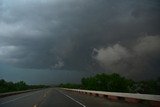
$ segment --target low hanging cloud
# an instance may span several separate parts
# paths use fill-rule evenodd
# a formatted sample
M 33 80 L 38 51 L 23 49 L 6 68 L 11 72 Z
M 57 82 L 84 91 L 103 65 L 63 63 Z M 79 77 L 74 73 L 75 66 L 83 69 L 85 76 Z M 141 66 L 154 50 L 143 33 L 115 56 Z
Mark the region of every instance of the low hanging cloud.
M 102 63 L 104 65 L 109 66 L 118 62 L 130 56 L 126 48 L 120 45 L 121 44 L 116 44 L 114 45 L 112 46 L 114 47 L 110 47 L 98 49 L 94 49 L 94 53 L 97 53 L 97 55 L 95 55 L 95 59 Z
M 142 37 L 137 40 L 137 42 L 133 48 L 133 50 L 134 50 L 136 54 L 140 55 L 151 54 L 155 54 L 160 52 L 160 38 L 157 34 L 157 36 L 148 36 Z
M 144 36 L 146 37 L 141 37 L 137 39 L 138 40 L 134 42 L 136 43 L 128 49 L 126 47 L 119 45 L 121 44 L 116 44 L 112 46 L 106 48 L 94 49 L 93 51 L 94 55 L 93 58 L 98 61 L 100 65 L 106 69 L 106 71 L 111 70 L 111 72 L 115 72 L 120 73 L 127 76 L 134 77 L 135 77 L 135 75 L 147 74 L 151 74 L 154 72 L 156 76 L 158 74 L 159 76 L 159 69 L 154 69 L 154 66 L 158 67 L 156 65 L 152 65 L 159 61 L 160 47 L 160 37 L 158 36 Z M 154 58 L 155 60 L 152 59 Z M 153 71 L 154 70 L 156 71 Z M 155 73 L 156 72 L 158 73 Z
M 53 67 L 53 69 L 59 69 L 63 67 L 64 66 L 64 62 L 61 58 L 57 57 L 57 62 Z

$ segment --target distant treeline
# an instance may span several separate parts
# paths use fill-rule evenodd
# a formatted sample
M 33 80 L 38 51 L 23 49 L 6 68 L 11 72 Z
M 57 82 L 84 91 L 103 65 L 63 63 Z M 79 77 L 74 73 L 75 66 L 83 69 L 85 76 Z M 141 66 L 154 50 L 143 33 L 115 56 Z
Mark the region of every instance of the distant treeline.
M 0 79 L 0 93 L 8 92 L 19 91 L 31 89 L 46 88 L 50 86 L 42 85 L 27 85 L 24 81 L 16 82 L 17 83 L 9 82 L 4 81 L 6 80 Z
M 108 74 L 103 73 L 101 74 L 97 74 L 97 75 L 86 78 L 82 78 L 81 80 L 81 84 L 69 84 L 71 83 L 66 84 L 62 84 L 58 85 L 61 87 L 68 88 L 74 88 L 90 90 L 104 91 L 115 92 L 122 92 L 135 93 L 152 94 L 160 94 L 160 78 L 159 78 L 156 80 L 149 80 L 136 82 L 130 79 L 128 79 L 117 74 L 116 73 L 108 75 Z

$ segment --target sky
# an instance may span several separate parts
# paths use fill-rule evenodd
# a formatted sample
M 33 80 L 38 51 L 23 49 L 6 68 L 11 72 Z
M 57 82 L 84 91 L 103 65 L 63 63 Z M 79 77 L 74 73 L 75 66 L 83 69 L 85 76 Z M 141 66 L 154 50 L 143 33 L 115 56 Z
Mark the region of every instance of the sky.
M 80 78 L 99 73 L 117 73 L 126 77 L 137 80 L 154 79 L 160 76 L 160 0 L 0 0 L 0 77 L 12 81 L 24 80 L 29 83 L 49 83 L 51 84 L 63 82 L 79 82 Z

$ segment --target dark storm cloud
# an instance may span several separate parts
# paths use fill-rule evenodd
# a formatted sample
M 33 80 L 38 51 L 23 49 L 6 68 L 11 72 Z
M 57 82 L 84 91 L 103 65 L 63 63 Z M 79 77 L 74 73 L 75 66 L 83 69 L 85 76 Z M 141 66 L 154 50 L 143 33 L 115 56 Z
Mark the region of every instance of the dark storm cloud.
M 21 67 L 28 68 L 46 68 L 76 70 L 92 71 L 93 70 L 98 72 L 102 70 L 106 71 L 117 72 L 130 75 L 134 72 L 136 76 L 142 73 L 154 74 L 159 75 L 159 67 L 156 65 L 160 63 L 159 54 L 153 54 L 149 54 L 149 58 L 142 56 L 149 52 L 153 52 L 155 46 L 158 53 L 160 50 L 158 46 L 160 44 L 154 42 L 146 43 L 144 50 L 143 41 L 151 41 L 159 40 L 160 30 L 160 17 L 159 10 L 160 2 L 157 0 L 136 0 L 132 1 L 128 0 L 88 0 L 40 0 L 4 0 L 0 2 L 0 61 L 8 63 Z M 112 66 L 102 66 L 102 61 L 108 64 L 112 63 Z M 100 58 L 107 58 L 100 60 L 96 55 L 101 55 L 103 52 L 104 56 Z M 142 70 L 145 66 L 148 66 L 152 69 Z M 123 58 L 125 64 L 119 63 Z M 136 64 L 134 59 L 138 60 L 139 64 Z M 118 68 L 113 71 L 112 67 L 116 67 Z M 116 58 L 118 58 L 118 63 L 115 63 Z M 144 51 L 140 52 L 142 47 Z M 95 55 L 95 49 L 98 54 Z M 145 47 L 150 47 L 149 50 Z M 136 41 L 140 40 L 140 42 Z

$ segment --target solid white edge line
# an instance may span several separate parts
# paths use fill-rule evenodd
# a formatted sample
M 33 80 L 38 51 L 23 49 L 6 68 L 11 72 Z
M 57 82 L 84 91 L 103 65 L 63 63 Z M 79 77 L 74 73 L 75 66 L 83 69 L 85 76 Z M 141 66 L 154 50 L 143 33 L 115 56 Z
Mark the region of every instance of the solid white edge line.
M 61 92 L 62 91 L 57 90 L 57 91 L 70 99 L 74 101 L 80 105 L 84 107 L 87 107 L 85 105 L 76 100 L 70 96 Z
M 39 92 L 41 91 L 36 91 L 38 92 L 35 92 L 31 94 L 19 97 L 16 98 L 2 103 L 0 103 L 0 105 L 6 104 L 20 99 L 30 96 Z

